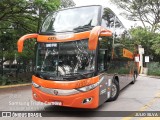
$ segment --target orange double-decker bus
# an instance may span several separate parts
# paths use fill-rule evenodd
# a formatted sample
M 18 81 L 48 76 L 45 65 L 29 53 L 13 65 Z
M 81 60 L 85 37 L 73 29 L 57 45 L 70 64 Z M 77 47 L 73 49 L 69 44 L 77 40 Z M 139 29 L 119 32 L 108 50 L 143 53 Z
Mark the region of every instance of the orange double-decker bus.
M 41 27 L 39 33 L 29 34 L 25 35 L 18 40 L 18 52 L 22 52 L 23 48 L 24 41 L 31 38 L 37 38 L 36 57 L 36 62 L 34 75 L 32 77 L 32 94 L 34 100 L 52 104 L 53 105 L 81 108 L 96 108 L 102 104 L 106 101 L 112 101 L 116 100 L 119 94 L 120 90 L 130 83 L 134 83 L 138 74 L 136 65 L 134 62 L 134 56 L 133 49 L 127 45 L 123 41 L 130 40 L 130 36 L 116 15 L 109 8 L 103 7 L 99 5 L 94 5 L 90 6 L 77 7 L 60 10 L 50 14 L 45 18 Z

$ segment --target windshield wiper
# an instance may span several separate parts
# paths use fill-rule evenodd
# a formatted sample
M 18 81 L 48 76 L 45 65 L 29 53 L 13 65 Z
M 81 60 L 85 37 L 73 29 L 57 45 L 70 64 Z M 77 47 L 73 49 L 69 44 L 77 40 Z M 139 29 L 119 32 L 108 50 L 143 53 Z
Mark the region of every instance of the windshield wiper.
M 94 27 L 94 26 L 89 25 L 85 25 L 83 26 L 79 26 L 73 29 L 74 30 L 87 30 Z
M 79 76 L 83 77 L 83 79 L 87 78 L 85 75 L 77 72 L 78 73 L 70 73 L 65 75 L 72 75 L 73 77 L 77 77 L 77 75 L 81 75 Z
M 82 76 L 84 79 L 87 78 L 85 75 L 77 72 L 78 73 L 73 73 L 73 74 Z

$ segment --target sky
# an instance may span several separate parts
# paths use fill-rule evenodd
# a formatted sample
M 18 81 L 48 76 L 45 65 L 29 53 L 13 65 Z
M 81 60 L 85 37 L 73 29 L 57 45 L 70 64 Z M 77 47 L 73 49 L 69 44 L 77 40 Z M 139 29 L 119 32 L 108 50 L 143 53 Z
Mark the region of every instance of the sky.
M 135 26 L 139 24 L 139 23 L 132 21 L 130 21 L 120 15 L 120 14 L 123 10 L 119 8 L 116 7 L 116 6 L 109 2 L 109 0 L 72 0 L 75 2 L 76 6 L 80 6 L 91 5 L 102 5 L 110 8 L 110 10 L 111 8 L 113 12 L 117 15 L 120 20 L 124 25 L 127 29 L 131 28 L 131 26 Z

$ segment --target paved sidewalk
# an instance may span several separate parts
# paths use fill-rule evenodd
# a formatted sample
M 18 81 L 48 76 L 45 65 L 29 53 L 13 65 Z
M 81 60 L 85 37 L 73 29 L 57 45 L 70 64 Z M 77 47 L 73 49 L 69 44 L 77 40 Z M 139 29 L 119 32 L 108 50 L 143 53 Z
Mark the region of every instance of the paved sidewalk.
M 154 76 L 143 74 L 139 74 L 139 76 L 148 77 L 153 78 L 160 79 L 160 76 Z

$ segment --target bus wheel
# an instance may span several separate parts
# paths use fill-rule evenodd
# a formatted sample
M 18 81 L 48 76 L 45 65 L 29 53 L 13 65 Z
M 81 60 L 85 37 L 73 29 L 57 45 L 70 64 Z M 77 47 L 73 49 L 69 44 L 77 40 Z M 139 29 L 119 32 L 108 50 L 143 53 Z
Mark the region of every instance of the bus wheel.
M 134 84 L 136 80 L 137 76 L 136 72 L 134 72 L 133 79 L 134 80 L 130 83 L 133 84 Z
M 120 90 L 119 89 L 119 85 L 118 81 L 114 80 L 114 82 L 112 84 L 111 93 L 111 97 L 106 101 L 114 101 L 118 98 Z

